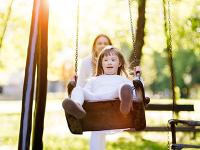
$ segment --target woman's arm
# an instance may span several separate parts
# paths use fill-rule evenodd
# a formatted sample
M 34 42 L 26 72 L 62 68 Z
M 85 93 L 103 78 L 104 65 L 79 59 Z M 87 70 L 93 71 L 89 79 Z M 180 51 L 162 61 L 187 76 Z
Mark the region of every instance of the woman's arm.
M 92 92 L 92 84 L 94 79 L 90 79 L 92 80 L 87 81 L 84 87 L 85 90 Z
M 87 58 L 83 60 L 80 66 L 78 74 L 77 85 L 81 87 L 84 87 L 88 79 L 91 75 L 92 71 L 91 64 L 92 66 L 90 58 Z

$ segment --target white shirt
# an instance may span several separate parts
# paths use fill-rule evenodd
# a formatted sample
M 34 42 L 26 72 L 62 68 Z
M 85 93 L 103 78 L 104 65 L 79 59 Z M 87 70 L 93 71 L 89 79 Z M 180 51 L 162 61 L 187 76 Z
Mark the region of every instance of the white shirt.
M 87 57 L 82 60 L 82 61 L 80 66 L 78 70 L 78 73 L 77 86 L 84 87 L 87 82 L 92 76 L 93 72 L 92 63 L 92 57 L 90 56 Z M 140 82 L 141 81 L 144 86 L 144 82 L 142 78 L 140 78 Z M 138 76 L 137 78 L 136 76 L 134 79 L 138 79 L 139 80 Z
M 94 77 L 85 84 L 84 90 L 88 90 L 87 91 L 92 93 L 98 97 L 98 99 L 105 99 L 114 98 L 118 98 L 119 93 L 118 95 L 119 89 L 120 87 L 125 84 L 129 84 L 130 86 L 134 86 L 133 85 L 132 81 L 131 81 L 125 77 L 118 75 L 99 75 L 101 76 Z

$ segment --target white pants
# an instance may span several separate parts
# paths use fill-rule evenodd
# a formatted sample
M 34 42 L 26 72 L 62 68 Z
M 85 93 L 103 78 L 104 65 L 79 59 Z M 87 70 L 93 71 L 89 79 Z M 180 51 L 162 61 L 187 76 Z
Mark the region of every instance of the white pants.
M 93 131 L 92 133 L 91 131 L 90 144 L 90 150 L 105 150 L 106 146 L 106 133 L 102 131 Z
M 106 135 L 109 134 L 119 133 L 124 131 L 124 129 L 114 129 L 116 130 L 111 130 L 97 131 L 93 131 L 91 132 L 90 145 L 90 150 L 105 150 L 106 148 Z
M 86 100 L 91 101 L 91 102 L 107 100 L 112 99 L 119 98 L 120 96 L 119 92 L 120 94 L 121 87 L 125 84 L 123 84 L 118 87 L 119 88 L 114 88 L 113 90 L 106 93 L 106 92 L 98 94 L 95 94 L 83 88 L 79 87 L 75 87 L 72 92 L 71 95 L 71 99 L 75 102 L 81 105 L 83 105 L 85 99 Z M 136 93 L 135 95 L 135 90 L 133 90 L 133 94 L 135 97 Z

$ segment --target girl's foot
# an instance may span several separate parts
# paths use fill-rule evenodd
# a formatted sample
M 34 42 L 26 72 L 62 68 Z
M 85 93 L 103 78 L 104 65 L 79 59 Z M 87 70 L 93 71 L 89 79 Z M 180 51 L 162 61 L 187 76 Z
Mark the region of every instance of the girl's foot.
M 133 94 L 132 87 L 130 85 L 126 84 L 122 86 L 120 92 L 120 101 L 121 99 L 120 109 L 121 113 L 127 115 L 129 113 L 132 106 Z
M 81 105 L 76 103 L 70 99 L 65 99 L 62 104 L 63 107 L 66 112 L 71 115 L 78 119 L 83 119 L 81 118 L 85 117 L 86 113 L 84 109 L 83 109 Z

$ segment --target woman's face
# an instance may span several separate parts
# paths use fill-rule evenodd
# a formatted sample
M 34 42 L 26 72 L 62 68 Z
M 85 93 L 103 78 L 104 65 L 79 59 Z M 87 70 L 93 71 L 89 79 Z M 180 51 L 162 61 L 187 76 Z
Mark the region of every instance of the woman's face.
M 109 43 L 109 42 L 107 38 L 103 36 L 99 37 L 96 41 L 95 46 L 95 50 L 97 53 L 98 55 L 104 47 L 110 44 Z

